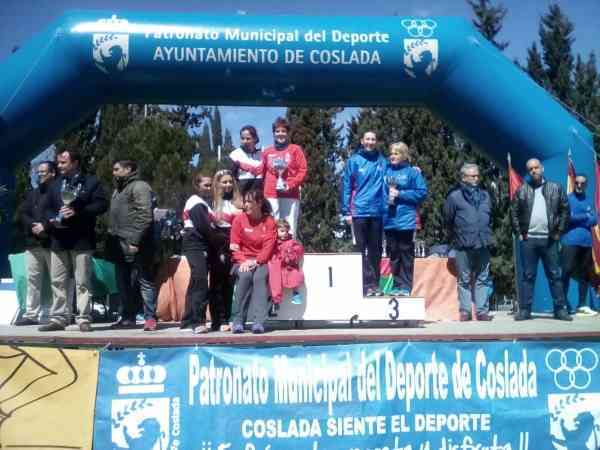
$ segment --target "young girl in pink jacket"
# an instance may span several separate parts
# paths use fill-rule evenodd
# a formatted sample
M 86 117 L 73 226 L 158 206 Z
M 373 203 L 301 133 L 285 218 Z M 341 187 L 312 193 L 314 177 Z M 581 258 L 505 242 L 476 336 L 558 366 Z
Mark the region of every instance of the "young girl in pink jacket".
M 293 304 L 302 304 L 302 296 L 298 289 L 304 283 L 304 275 L 299 265 L 304 253 L 303 246 L 297 241 L 293 239 L 290 233 L 290 224 L 285 220 L 277 220 L 277 240 L 275 252 L 269 263 L 269 282 L 273 304 L 278 305 L 282 302 L 283 296 L 283 289 L 288 288 L 293 289 L 293 294 L 291 300 Z

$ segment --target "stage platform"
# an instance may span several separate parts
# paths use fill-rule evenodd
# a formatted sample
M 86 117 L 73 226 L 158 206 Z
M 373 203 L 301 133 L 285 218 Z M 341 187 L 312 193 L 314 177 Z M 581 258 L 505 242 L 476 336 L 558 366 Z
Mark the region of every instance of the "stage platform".
M 94 332 L 82 334 L 75 325 L 62 332 L 38 332 L 36 326 L 20 327 L 0 325 L 0 344 L 17 345 L 43 345 L 50 346 L 115 348 L 132 347 L 160 347 L 202 345 L 233 345 L 238 346 L 253 345 L 310 345 L 344 343 L 423 341 L 475 341 L 538 340 L 582 340 L 591 341 L 600 340 L 600 316 L 588 317 L 575 316 L 573 322 L 558 321 L 547 315 L 534 315 L 533 321 L 515 322 L 512 315 L 506 312 L 496 312 L 493 322 L 458 322 L 454 321 L 391 323 L 376 322 L 327 324 L 322 322 L 301 322 L 276 324 L 276 328 L 262 335 L 254 335 L 248 331 L 240 335 L 222 332 L 213 332 L 203 335 L 193 335 L 190 329 L 180 330 L 177 323 L 160 323 L 157 332 L 144 332 L 141 328 L 126 330 L 113 330 L 108 323 L 93 324 Z

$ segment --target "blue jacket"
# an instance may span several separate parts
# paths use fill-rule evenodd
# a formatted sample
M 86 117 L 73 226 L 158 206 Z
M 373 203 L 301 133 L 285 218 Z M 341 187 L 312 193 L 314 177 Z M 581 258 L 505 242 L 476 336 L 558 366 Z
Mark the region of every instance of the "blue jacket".
M 453 244 L 455 248 L 459 249 L 488 247 L 491 242 L 491 225 L 492 207 L 490 197 L 486 190 L 479 187 L 472 189 L 462 183 L 450 191 L 446 199 L 443 209 L 443 214 L 446 225 L 454 235 Z
M 570 212 L 569 220 L 567 229 L 561 240 L 562 244 L 570 246 L 592 247 L 591 228 L 597 224 L 597 217 L 590 201 L 586 198 L 585 194 L 579 195 L 572 193 L 568 195 Z
M 385 174 L 384 181 L 384 201 L 386 206 L 386 210 L 384 218 L 384 229 L 409 230 L 414 230 L 416 227 L 416 209 L 425 199 L 427 195 L 427 188 L 426 183 L 419 169 L 406 164 L 394 165 L 388 163 Z M 389 188 L 390 184 L 394 184 L 399 191 L 399 195 L 395 200 L 393 205 L 388 205 Z
M 368 152 L 361 147 L 347 162 L 344 171 L 342 182 L 342 196 L 341 200 L 342 208 L 342 215 L 356 217 L 382 217 L 384 212 L 384 206 L 383 191 L 385 167 L 387 163 L 384 157 L 377 151 Z

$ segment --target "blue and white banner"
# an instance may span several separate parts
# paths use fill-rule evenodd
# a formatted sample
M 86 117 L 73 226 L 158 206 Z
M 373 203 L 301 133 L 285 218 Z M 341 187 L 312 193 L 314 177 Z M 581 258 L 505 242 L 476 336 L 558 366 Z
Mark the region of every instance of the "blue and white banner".
M 273 450 L 277 449 L 418 450 L 539 450 L 600 449 L 600 372 L 598 367 L 600 343 L 560 342 L 405 343 L 254 348 L 208 347 L 109 351 L 102 353 L 95 416 L 94 449 Z

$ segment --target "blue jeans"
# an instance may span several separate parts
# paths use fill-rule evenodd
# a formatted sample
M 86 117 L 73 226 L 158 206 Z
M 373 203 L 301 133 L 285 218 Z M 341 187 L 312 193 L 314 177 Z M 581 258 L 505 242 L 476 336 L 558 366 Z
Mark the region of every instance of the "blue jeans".
M 530 310 L 533 300 L 533 296 L 539 260 L 542 262 L 545 274 L 548 280 L 551 294 L 553 298 L 555 312 L 566 307 L 565 296 L 564 296 L 559 254 L 559 245 L 558 241 L 551 239 L 530 239 L 521 241 L 521 251 L 523 270 L 521 308 Z
M 489 312 L 489 298 L 493 290 L 493 286 L 489 271 L 490 267 L 490 254 L 488 248 L 480 248 L 476 249 L 456 249 L 455 258 L 458 275 L 458 295 L 460 312 L 470 314 L 472 309 L 471 303 L 473 298 L 476 308 L 476 314 L 484 314 Z

